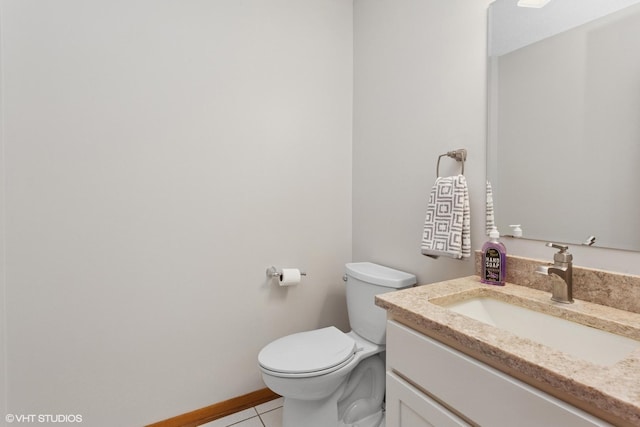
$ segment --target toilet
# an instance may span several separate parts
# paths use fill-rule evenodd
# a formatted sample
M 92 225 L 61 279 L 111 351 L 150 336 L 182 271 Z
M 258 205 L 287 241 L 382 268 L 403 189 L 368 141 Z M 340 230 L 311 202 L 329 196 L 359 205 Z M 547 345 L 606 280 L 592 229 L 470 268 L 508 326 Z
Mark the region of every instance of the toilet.
M 347 263 L 345 277 L 348 314 L 352 331 L 344 333 L 333 326 L 289 335 L 278 339 L 265 346 L 258 355 L 258 360 L 264 382 L 273 391 L 284 397 L 283 414 L 283 427 L 384 427 L 385 364 L 383 355 L 386 339 L 386 312 L 374 304 L 375 295 L 413 286 L 417 282 L 414 275 L 368 262 Z

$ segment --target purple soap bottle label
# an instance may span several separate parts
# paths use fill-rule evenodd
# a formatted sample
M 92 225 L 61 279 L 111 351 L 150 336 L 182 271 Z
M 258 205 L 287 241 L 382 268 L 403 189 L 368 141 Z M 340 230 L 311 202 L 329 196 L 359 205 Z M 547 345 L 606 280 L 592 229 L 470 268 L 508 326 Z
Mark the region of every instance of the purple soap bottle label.
M 488 248 L 485 252 L 483 270 L 482 282 L 488 284 L 503 285 L 504 283 L 505 267 L 502 261 L 502 255 L 498 249 L 492 248 Z

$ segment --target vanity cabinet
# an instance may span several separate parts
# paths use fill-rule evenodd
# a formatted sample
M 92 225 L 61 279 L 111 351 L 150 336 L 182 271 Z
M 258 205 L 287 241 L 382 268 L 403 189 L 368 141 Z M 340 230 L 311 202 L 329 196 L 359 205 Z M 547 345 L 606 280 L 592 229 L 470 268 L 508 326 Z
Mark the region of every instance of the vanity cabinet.
M 412 329 L 391 320 L 387 324 L 387 368 L 386 427 L 454 426 L 529 427 L 587 427 L 612 425 L 495 369 Z
M 386 383 L 387 388 L 386 419 L 386 426 L 425 427 L 430 427 L 434 426 L 443 427 L 453 427 L 468 426 L 470 425 L 454 414 L 448 409 L 437 402 L 411 384 L 392 372 L 387 372 Z

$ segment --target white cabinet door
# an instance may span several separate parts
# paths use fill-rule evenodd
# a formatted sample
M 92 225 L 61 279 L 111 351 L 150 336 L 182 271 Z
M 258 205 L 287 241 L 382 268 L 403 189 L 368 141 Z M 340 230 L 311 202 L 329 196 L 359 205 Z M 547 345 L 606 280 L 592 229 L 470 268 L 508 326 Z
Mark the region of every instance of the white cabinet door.
M 452 427 L 469 426 L 469 425 L 435 401 L 393 373 L 387 371 L 386 385 L 387 389 L 386 393 L 386 427 Z

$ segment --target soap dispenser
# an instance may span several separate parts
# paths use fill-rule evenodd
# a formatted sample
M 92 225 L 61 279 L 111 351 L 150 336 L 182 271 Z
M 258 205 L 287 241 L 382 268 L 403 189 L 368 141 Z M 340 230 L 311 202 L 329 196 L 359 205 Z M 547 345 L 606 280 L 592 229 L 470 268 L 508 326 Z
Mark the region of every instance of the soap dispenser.
M 505 282 L 506 266 L 506 247 L 499 240 L 500 235 L 496 227 L 492 227 L 490 234 L 490 240 L 485 243 L 482 248 L 482 271 L 481 282 L 486 284 L 504 286 Z
M 520 223 L 516 225 L 509 225 L 509 227 L 513 228 L 513 237 L 518 238 L 522 237 L 523 233 Z

